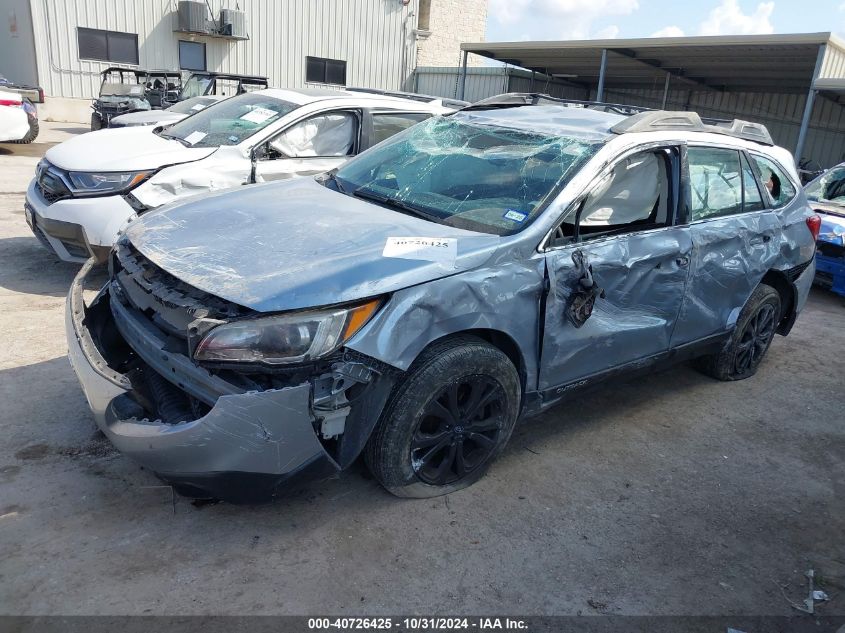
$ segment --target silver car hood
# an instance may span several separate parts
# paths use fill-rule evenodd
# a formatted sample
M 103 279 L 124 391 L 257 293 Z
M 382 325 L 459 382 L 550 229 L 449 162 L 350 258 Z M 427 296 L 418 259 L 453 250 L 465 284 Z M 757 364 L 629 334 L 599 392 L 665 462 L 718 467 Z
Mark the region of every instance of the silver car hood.
M 499 237 L 455 228 L 416 218 L 328 189 L 309 177 L 259 185 L 248 186 L 166 206 L 143 216 L 127 229 L 127 236 L 134 246 L 159 267 L 194 287 L 246 307 L 265 312 L 291 310 L 342 303 L 383 294 L 473 268 L 486 261 L 499 244 Z M 394 238 L 426 238 L 411 256 L 390 256 L 406 242 Z M 433 237 L 439 245 L 427 247 Z
M 129 113 L 113 117 L 110 121 L 115 122 L 128 126 L 170 125 L 185 118 L 189 115 L 163 110 L 147 110 Z

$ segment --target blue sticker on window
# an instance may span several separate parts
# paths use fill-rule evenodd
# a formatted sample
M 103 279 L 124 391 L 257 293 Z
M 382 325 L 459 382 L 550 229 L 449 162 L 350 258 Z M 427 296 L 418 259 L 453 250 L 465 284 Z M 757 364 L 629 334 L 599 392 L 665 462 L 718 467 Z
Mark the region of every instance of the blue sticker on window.
M 527 218 L 527 214 L 521 212 L 513 209 L 508 209 L 503 216 L 506 219 L 521 223 Z
M 228 140 L 232 142 L 237 142 L 239 139 L 240 138 L 236 135 L 232 135 L 228 137 Z

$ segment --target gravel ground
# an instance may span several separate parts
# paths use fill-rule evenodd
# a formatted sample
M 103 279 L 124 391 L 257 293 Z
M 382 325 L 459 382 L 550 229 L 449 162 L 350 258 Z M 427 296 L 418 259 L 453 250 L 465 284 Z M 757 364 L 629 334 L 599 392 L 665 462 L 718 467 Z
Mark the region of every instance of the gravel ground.
M 792 335 L 776 340 L 756 378 L 731 384 L 717 383 L 683 364 L 667 372 L 603 388 L 523 424 L 487 477 L 468 490 L 433 500 L 399 500 L 384 492 L 359 465 L 340 477 L 296 488 L 287 498 L 266 506 L 196 505 L 173 494 L 148 473 L 119 455 L 96 433 L 83 396 L 65 356 L 64 295 L 78 267 L 60 262 L 40 247 L 23 220 L 23 193 L 37 161 L 49 145 L 85 127 L 47 123 L 37 145 L 0 145 L 0 533 L 0 614 L 393 614 L 398 613 L 799 615 L 789 605 L 806 597 L 805 570 L 812 568 L 832 601 L 819 606 L 819 613 L 845 615 L 845 433 L 841 399 L 845 373 L 845 300 L 815 289 Z

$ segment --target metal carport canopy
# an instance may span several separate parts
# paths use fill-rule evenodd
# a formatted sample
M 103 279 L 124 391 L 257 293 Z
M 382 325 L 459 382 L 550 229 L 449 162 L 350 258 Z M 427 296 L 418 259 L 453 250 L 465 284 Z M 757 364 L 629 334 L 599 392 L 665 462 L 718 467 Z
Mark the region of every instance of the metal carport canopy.
M 652 87 L 662 79 L 665 98 L 670 82 L 676 87 L 679 83 L 691 90 L 709 90 L 735 92 L 807 93 L 807 103 L 795 155 L 800 156 L 819 79 L 832 80 L 845 79 L 845 42 L 827 32 L 799 34 L 682 37 L 590 40 L 465 43 L 461 45 L 462 53 L 461 94 L 465 85 L 467 57 L 471 53 L 555 77 L 565 82 L 596 90 L 596 100 L 601 101 L 606 88 L 637 88 Z

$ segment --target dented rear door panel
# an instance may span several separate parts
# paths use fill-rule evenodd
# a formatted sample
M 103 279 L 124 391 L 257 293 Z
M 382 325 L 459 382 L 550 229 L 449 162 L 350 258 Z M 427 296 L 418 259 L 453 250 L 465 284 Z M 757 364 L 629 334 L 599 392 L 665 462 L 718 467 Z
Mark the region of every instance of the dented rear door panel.
M 780 222 L 776 213 L 765 210 L 695 222 L 690 225 L 693 248 L 690 279 L 685 299 L 672 342 L 674 347 L 708 336 L 732 329 L 744 304 L 767 271 L 778 261 L 780 248 L 779 240 Z

